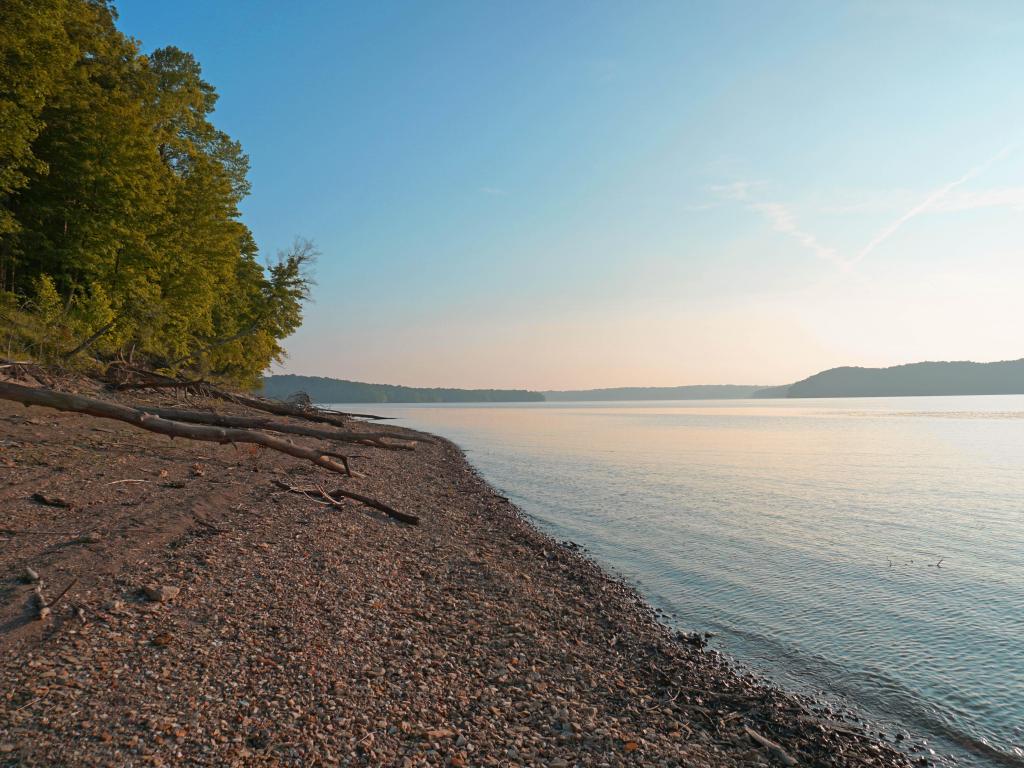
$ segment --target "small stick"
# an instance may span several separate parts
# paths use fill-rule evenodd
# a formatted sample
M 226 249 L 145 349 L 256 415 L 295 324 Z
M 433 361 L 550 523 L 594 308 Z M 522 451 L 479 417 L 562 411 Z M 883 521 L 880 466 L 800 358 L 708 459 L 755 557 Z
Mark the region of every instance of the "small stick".
M 321 485 L 317 484 L 316 487 L 317 491 L 322 495 L 331 506 L 338 507 L 343 507 L 342 503 L 332 497 Z
M 744 725 L 744 729 L 748 736 L 760 745 L 770 751 L 787 766 L 796 766 L 798 763 L 781 745 L 762 735 L 749 726 Z
M 152 481 L 141 479 L 122 479 L 108 482 L 107 485 L 110 485 L 124 483 L 147 483 Z
M 39 702 L 44 696 L 38 696 L 30 701 L 14 710 L 15 713 L 20 712 L 25 709 L 34 704 Z
M 285 490 L 305 496 L 309 500 L 319 505 L 330 506 L 330 502 L 323 501 L 313 497 L 310 493 L 311 489 L 305 489 L 291 486 L 279 480 L 274 480 L 275 484 Z
M 79 578 L 75 577 L 61 593 L 53 600 L 49 603 L 47 607 L 51 608 L 57 604 L 77 582 Z

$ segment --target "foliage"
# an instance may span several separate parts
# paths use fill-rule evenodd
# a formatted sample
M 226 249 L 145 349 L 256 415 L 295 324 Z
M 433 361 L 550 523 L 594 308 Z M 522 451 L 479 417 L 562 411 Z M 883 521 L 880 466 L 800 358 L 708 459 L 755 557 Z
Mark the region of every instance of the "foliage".
M 12 193 L 28 184 L 28 174 L 45 172 L 47 166 L 32 152 L 32 144 L 44 127 L 42 116 L 43 108 L 74 63 L 75 51 L 63 27 L 69 16 L 69 4 L 60 0 L 5 0 L 0 6 L 0 107 L 0 235 L 17 230 L 17 223 L 4 204 Z
M 143 56 L 135 42 L 116 29 L 116 15 L 106 0 L 6 0 L 0 4 L 0 292 L 14 293 L 25 314 L 49 334 L 53 354 L 88 351 L 96 356 L 133 355 L 168 370 L 185 368 L 250 384 L 283 351 L 279 343 L 299 326 L 311 283 L 308 272 L 317 251 L 303 240 L 266 269 L 259 264 L 253 236 L 240 220 L 239 204 L 249 191 L 248 158 L 238 143 L 210 122 L 217 96 L 192 54 L 170 46 Z

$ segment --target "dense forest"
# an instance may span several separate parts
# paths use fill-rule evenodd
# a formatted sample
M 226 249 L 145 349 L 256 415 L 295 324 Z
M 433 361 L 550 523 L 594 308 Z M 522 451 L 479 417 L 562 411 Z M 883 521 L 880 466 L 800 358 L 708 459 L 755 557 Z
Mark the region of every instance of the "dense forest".
M 262 394 L 279 399 L 286 399 L 300 393 L 306 395 L 314 402 L 323 404 L 338 403 L 415 403 L 465 402 L 517 402 L 544 401 L 543 394 L 522 390 L 421 388 L 367 383 L 321 377 L 286 375 L 274 375 L 263 378 Z
M 192 54 L 170 46 L 143 55 L 139 43 L 117 30 L 115 10 L 106 0 L 3 0 L 0 4 L 0 328 L 3 351 L 55 358 L 123 359 L 175 373 L 184 371 L 252 384 L 272 361 L 282 358 L 281 341 L 299 327 L 310 284 L 308 269 L 317 252 L 312 244 L 300 239 L 268 265 L 261 264 L 251 232 L 240 220 L 239 204 L 249 192 L 249 160 L 240 145 L 210 121 L 218 97 Z

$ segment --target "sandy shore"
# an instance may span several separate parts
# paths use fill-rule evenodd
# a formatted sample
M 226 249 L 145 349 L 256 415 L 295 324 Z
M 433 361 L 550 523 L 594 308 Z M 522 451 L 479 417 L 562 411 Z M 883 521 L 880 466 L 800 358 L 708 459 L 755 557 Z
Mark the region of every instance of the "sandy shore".
M 696 766 L 905 766 L 910 759 L 831 712 L 737 672 L 719 655 L 673 635 L 633 591 L 609 576 L 577 552 L 540 533 L 474 472 L 456 446 L 442 440 L 403 453 L 358 446 L 354 465 L 368 477 L 338 482 L 325 471 L 286 456 L 158 437 L 115 423 L 0 402 L 0 765 L 77 766 L 211 765 Z M 325 481 L 365 493 L 422 516 L 418 528 L 394 522 L 352 501 L 339 510 L 278 489 L 275 478 L 296 486 Z M 46 622 L 34 619 L 33 587 L 20 579 L 27 566 L 37 571 L 50 598 L 77 579 Z M 71 507 L 49 506 L 31 498 L 37 493 L 66 500 Z M 170 587 L 164 601 L 153 601 L 152 587 Z

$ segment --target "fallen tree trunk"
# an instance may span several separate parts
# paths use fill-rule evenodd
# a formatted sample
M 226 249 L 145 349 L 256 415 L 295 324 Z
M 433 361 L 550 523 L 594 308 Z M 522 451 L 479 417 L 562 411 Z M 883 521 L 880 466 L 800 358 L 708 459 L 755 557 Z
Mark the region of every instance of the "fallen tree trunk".
M 337 441 L 355 443 L 389 449 L 405 449 L 409 446 L 401 446 L 385 443 L 382 438 L 398 439 L 408 442 L 432 442 L 421 438 L 415 438 L 392 432 L 362 433 L 345 430 L 335 430 L 312 427 L 264 418 L 229 415 L 211 412 L 172 408 L 153 408 L 145 407 L 145 412 L 167 419 L 181 422 L 198 423 L 224 427 L 251 429 L 261 429 L 277 432 Z
M 391 418 L 362 413 L 351 413 L 298 405 L 285 402 L 224 391 L 203 379 L 183 380 L 156 372 L 124 365 L 111 365 L 105 376 L 108 384 L 118 390 L 139 389 L 180 389 L 214 397 L 275 415 L 295 417 L 346 428 L 345 418 L 360 418 L 374 420 L 387 420 Z M 137 381 L 128 381 L 126 376 L 142 377 Z
M 183 423 L 162 418 L 132 407 L 86 397 L 47 389 L 27 387 L 6 382 L 0 382 L 0 398 L 22 403 L 27 406 L 33 405 L 80 413 L 97 417 L 121 421 L 146 430 L 171 437 L 177 437 L 223 444 L 232 443 L 252 443 L 296 457 L 307 460 L 329 470 L 351 476 L 347 457 L 314 450 L 298 446 L 286 440 L 247 429 L 238 429 Z M 331 456 L 338 458 L 342 463 L 332 460 Z
M 350 417 L 378 420 L 388 420 L 389 418 L 369 414 L 349 413 L 318 408 L 308 408 L 281 401 L 273 400 L 223 391 L 215 387 L 207 386 L 206 390 L 209 394 L 234 403 L 280 416 L 290 416 L 333 425 L 344 428 L 348 426 L 345 419 Z
M 26 407 L 32 405 L 79 413 L 124 422 L 145 430 L 169 436 L 218 443 L 252 443 L 309 461 L 328 470 L 352 476 L 347 457 L 331 452 L 320 452 L 295 445 L 289 441 L 252 430 L 184 423 L 163 418 L 129 406 L 48 389 L 28 387 L 0 381 L 0 398 L 22 403 Z M 353 499 L 378 510 L 399 521 L 415 525 L 419 522 L 418 516 L 402 512 L 373 498 L 343 489 L 338 489 L 331 494 Z M 331 458 L 340 459 L 341 465 Z

